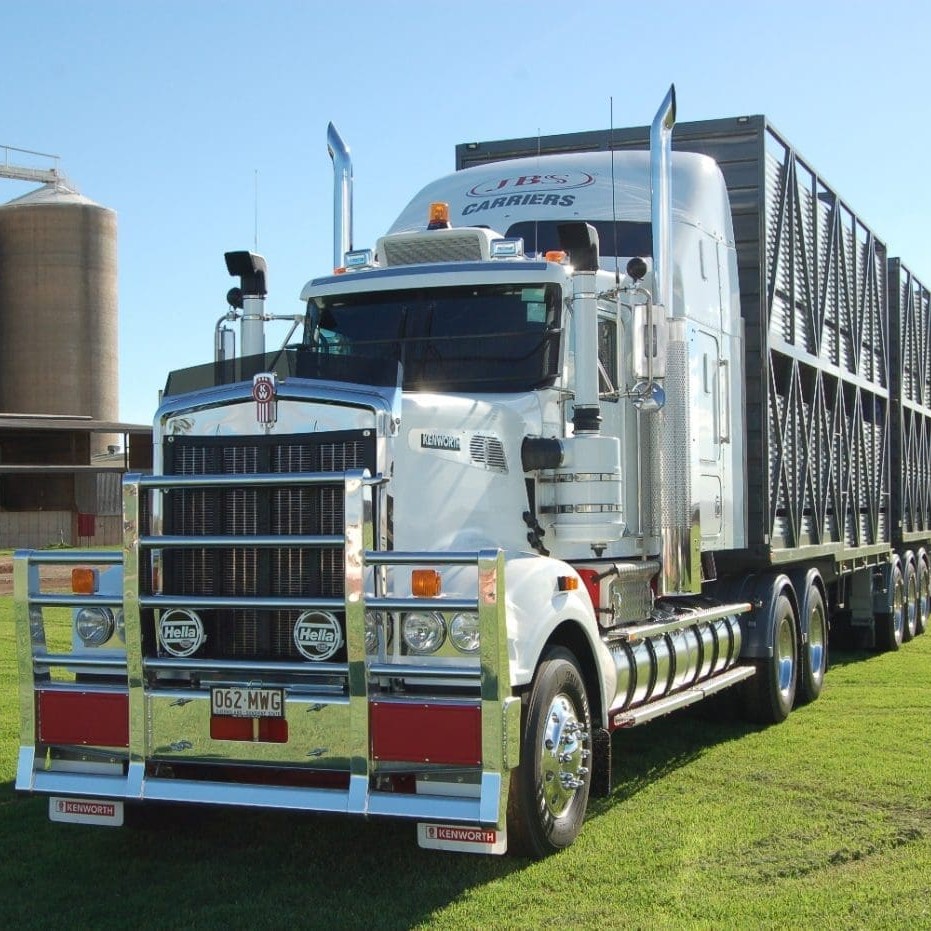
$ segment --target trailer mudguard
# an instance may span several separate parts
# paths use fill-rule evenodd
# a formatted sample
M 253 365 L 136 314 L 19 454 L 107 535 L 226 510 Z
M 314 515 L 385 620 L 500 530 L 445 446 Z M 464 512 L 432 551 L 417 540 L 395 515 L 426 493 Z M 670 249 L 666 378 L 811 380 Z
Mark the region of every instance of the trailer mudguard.
M 732 586 L 726 586 L 728 599 L 738 601 L 749 601 L 754 609 L 740 617 L 742 637 L 741 659 L 767 659 L 773 655 L 773 641 L 776 619 L 775 606 L 780 595 L 784 593 L 791 599 L 797 619 L 799 602 L 792 580 L 784 573 L 772 574 L 751 574 L 740 579 Z M 722 593 L 715 593 L 720 597 Z

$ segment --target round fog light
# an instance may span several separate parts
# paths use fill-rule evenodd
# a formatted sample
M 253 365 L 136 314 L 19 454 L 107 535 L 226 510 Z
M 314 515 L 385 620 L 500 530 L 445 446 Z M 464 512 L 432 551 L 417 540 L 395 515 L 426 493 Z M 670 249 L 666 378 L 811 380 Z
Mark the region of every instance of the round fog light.
M 442 645 L 445 639 L 446 630 L 444 621 L 441 615 L 434 613 L 408 613 L 403 616 L 402 623 L 402 637 L 409 650 L 416 654 L 430 654 L 436 652 Z
M 466 653 L 474 653 L 480 648 L 479 619 L 477 614 L 469 612 L 455 614 L 451 621 L 449 631 L 450 640 L 459 651 Z
M 99 646 L 107 642 L 114 632 L 114 620 L 112 612 L 106 608 L 83 607 L 75 613 L 74 625 L 76 633 L 85 646 Z

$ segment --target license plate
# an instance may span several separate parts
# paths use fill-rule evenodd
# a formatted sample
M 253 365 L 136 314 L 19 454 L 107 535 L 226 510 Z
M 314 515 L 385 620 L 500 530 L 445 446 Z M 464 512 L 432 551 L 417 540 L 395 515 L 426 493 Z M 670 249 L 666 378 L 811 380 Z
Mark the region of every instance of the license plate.
M 124 809 L 122 801 L 81 798 L 49 797 L 49 817 L 51 821 L 103 825 L 117 827 L 124 823 Z
M 255 718 L 260 717 L 283 718 L 285 713 L 285 704 L 284 689 L 276 688 L 237 687 L 215 687 L 211 689 L 211 713 L 217 716 Z

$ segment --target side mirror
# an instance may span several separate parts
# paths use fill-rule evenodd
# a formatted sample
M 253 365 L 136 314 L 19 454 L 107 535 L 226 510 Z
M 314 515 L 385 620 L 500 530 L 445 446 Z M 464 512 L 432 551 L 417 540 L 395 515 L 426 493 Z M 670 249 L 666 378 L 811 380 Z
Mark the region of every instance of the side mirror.
M 668 337 L 664 306 L 648 303 L 634 306 L 632 318 L 632 346 L 633 354 L 632 363 L 634 376 L 638 379 L 644 379 L 648 381 L 665 375 Z
M 632 403 L 637 410 L 646 413 L 656 413 L 665 406 L 666 400 L 664 388 L 655 382 L 640 381 L 634 387 L 631 394 Z

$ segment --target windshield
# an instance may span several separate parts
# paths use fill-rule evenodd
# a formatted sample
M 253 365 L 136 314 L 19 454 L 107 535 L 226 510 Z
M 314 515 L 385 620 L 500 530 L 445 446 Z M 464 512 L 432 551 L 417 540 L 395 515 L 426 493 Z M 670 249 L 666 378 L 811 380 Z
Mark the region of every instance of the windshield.
M 413 390 L 515 392 L 551 385 L 557 374 L 560 288 L 554 284 L 531 285 L 490 285 L 416 289 L 320 297 L 309 302 L 303 349 L 319 356 L 377 359 L 401 364 L 404 388 Z

